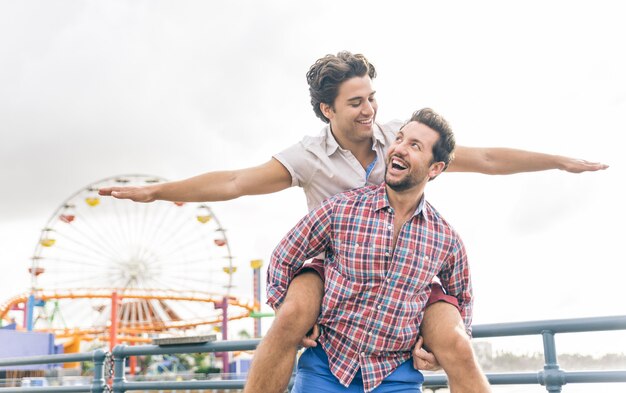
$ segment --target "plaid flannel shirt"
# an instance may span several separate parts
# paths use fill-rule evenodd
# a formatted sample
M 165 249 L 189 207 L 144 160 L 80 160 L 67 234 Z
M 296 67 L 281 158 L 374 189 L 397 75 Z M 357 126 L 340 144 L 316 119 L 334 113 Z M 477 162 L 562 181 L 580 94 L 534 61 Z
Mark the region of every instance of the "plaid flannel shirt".
M 334 196 L 303 218 L 282 240 L 273 252 L 267 275 L 268 304 L 278 308 L 284 299 L 288 285 L 305 260 L 326 250 L 325 271 L 325 293 L 318 323 L 323 327 L 319 341 L 329 357 L 330 370 L 344 386 L 348 386 L 360 367 L 366 392 L 373 390 L 398 366 L 411 357 L 411 351 L 417 339 L 424 308 L 430 294 L 430 285 L 436 275 L 448 293 L 458 299 L 462 317 L 469 334 L 472 314 L 472 293 L 470 273 L 464 246 L 459 236 L 429 203 L 423 198 L 413 217 L 406 222 L 399 233 L 395 249 L 393 249 L 393 227 L 394 213 L 388 202 L 385 184 L 360 188 Z

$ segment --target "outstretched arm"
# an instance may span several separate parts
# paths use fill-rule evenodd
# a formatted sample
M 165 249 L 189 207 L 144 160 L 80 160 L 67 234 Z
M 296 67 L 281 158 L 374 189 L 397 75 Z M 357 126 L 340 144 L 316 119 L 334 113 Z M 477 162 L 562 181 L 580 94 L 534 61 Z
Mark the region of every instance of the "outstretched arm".
M 608 165 L 563 156 L 506 148 L 481 148 L 457 146 L 454 159 L 446 170 L 454 172 L 474 172 L 493 175 L 502 175 L 555 169 L 559 169 L 572 173 L 577 173 L 607 169 Z
M 162 200 L 182 202 L 204 202 L 230 200 L 241 196 L 273 193 L 288 188 L 291 184 L 291 175 L 281 163 L 273 158 L 263 165 L 239 170 L 210 172 L 184 180 L 138 187 L 109 187 L 100 189 L 99 194 L 105 196 L 112 196 L 119 199 L 128 199 L 138 202 L 151 202 L 157 200 Z

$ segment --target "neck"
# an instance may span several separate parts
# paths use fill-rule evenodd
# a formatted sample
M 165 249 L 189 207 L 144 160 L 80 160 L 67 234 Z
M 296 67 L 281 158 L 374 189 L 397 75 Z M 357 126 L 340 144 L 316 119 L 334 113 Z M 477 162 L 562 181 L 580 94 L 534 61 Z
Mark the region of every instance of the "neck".
M 390 205 L 399 216 L 411 216 L 416 210 L 423 195 L 425 187 L 425 184 L 421 184 L 410 189 L 402 191 L 396 191 L 392 189 L 387 185 L 386 188 L 387 195 Z
M 376 154 L 372 149 L 373 143 L 373 138 L 371 137 L 364 139 L 351 139 L 346 137 L 341 133 L 335 132 L 331 125 L 331 132 L 336 141 L 341 148 L 350 151 L 365 169 L 371 162 Z

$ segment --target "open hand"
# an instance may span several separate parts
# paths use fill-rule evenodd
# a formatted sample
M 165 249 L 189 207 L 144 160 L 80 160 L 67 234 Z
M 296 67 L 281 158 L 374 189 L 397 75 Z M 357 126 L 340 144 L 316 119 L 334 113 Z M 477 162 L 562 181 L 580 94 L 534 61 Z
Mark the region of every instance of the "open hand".
M 154 196 L 152 194 L 150 187 L 106 187 L 104 188 L 100 188 L 98 192 L 100 196 L 112 196 L 118 199 L 129 199 L 136 202 L 151 202 L 155 200 Z
M 607 169 L 608 165 L 596 162 L 592 162 L 580 159 L 568 158 L 564 158 L 564 162 L 562 162 L 561 167 L 562 170 L 572 173 L 580 173 L 590 171 L 595 171 Z

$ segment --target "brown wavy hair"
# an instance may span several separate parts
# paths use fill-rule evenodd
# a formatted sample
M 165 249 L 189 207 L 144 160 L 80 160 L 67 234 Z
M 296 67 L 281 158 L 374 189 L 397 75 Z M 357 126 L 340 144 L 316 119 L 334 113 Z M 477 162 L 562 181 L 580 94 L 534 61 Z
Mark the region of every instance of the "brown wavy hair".
M 320 108 L 320 103 L 324 103 L 330 106 L 334 111 L 334 102 L 338 94 L 340 84 L 350 78 L 368 76 L 373 80 L 376 76 L 376 71 L 374 66 L 361 54 L 353 54 L 347 51 L 342 51 L 335 55 L 329 54 L 317 60 L 310 68 L 306 75 L 311 99 L 311 104 L 316 115 L 324 122 L 329 123 L 329 119 L 324 116 Z

